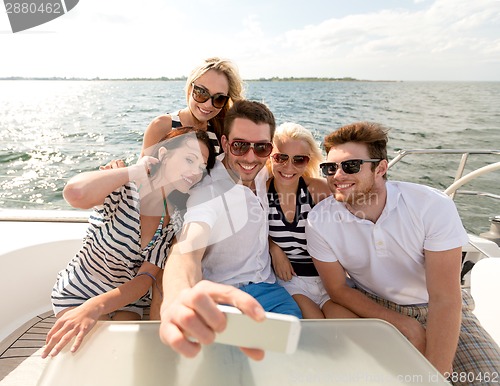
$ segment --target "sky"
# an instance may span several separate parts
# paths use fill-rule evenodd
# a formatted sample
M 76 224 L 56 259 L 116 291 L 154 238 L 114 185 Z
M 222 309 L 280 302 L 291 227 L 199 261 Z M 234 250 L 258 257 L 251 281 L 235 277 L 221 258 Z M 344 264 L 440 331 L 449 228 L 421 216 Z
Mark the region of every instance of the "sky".
M 80 0 L 75 8 L 55 20 L 22 32 L 12 33 L 4 4 L 0 4 L 0 76 L 114 78 L 147 77 L 179 77 L 188 75 L 191 69 L 208 57 L 217 56 L 230 59 L 236 63 L 244 80 L 277 77 L 348 77 L 371 80 L 436 81 L 500 81 L 500 0 L 215 0 Z

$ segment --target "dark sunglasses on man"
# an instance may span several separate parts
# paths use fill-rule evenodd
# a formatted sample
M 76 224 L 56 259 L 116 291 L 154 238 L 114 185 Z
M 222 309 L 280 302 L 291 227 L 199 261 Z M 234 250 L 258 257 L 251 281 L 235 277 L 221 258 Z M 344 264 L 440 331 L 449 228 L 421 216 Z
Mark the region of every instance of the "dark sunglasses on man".
M 331 162 L 320 163 L 320 168 L 324 176 L 333 176 L 337 171 L 339 167 L 342 167 L 343 172 L 347 174 L 355 174 L 359 172 L 362 164 L 367 162 L 372 163 L 380 162 L 382 159 L 370 159 L 366 160 L 358 159 L 351 160 L 347 160 L 339 163 Z
M 281 153 L 276 153 L 272 155 L 272 157 L 273 161 L 278 164 L 285 164 L 291 159 L 291 162 L 294 166 L 299 167 L 306 166 L 310 159 L 310 157 L 306 155 L 296 155 L 292 157 L 291 157 L 287 154 Z
M 254 154 L 258 157 L 263 158 L 268 157 L 271 153 L 273 149 L 273 144 L 270 142 L 251 142 L 239 140 L 234 140 L 229 143 L 229 149 L 231 153 L 236 156 L 242 156 L 248 153 L 252 147 Z
M 196 85 L 192 82 L 192 96 L 195 101 L 199 103 L 203 103 L 210 99 L 214 108 L 220 109 L 223 108 L 229 99 L 229 96 L 222 93 L 218 93 L 211 95 L 208 90 L 201 86 Z

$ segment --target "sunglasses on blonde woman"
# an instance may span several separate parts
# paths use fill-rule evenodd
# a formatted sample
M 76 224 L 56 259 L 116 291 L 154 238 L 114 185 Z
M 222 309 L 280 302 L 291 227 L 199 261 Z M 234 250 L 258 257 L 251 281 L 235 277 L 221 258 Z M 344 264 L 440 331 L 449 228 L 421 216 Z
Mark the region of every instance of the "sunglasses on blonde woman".
M 272 153 L 273 146 L 271 142 L 251 142 L 239 140 L 234 140 L 229 143 L 229 148 L 231 153 L 236 156 L 242 156 L 248 153 L 252 147 L 255 155 L 262 158 L 268 157 Z
M 339 167 L 342 167 L 343 172 L 347 174 L 355 174 L 359 172 L 362 164 L 367 162 L 372 163 L 380 162 L 382 159 L 370 159 L 366 160 L 356 159 L 351 160 L 347 160 L 339 163 L 331 162 L 320 163 L 320 168 L 322 172 L 325 176 L 333 176 L 337 171 Z
M 299 167 L 306 166 L 310 159 L 310 157 L 306 155 L 296 155 L 291 157 L 287 154 L 281 153 L 276 153 L 272 155 L 272 159 L 275 163 L 280 164 L 286 164 L 291 158 L 291 162 L 294 166 Z
M 203 103 L 210 99 L 214 108 L 220 109 L 224 107 L 228 100 L 229 96 L 222 93 L 217 93 L 212 95 L 203 87 L 196 85 L 192 82 L 192 96 L 195 101 L 199 103 Z

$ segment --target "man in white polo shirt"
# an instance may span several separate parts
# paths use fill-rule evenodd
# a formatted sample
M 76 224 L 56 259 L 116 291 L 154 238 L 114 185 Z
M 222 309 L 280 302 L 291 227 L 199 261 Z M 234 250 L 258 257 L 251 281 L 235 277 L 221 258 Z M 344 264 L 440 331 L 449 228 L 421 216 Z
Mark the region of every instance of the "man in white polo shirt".
M 361 317 L 384 319 L 391 323 L 413 343 L 439 371 L 456 384 L 461 384 L 459 380 L 472 376 L 492 378 L 500 367 L 500 355 L 498 347 L 471 312 L 472 297 L 460 289 L 461 252 L 468 239 L 453 201 L 446 195 L 436 189 L 412 183 L 387 181 L 387 130 L 376 123 L 358 122 L 341 128 L 325 137 L 324 144 L 328 159 L 321 166 L 333 195 L 319 203 L 309 214 L 306 229 L 308 249 L 328 293 L 333 301 L 344 306 Z
M 272 140 L 275 129 L 274 115 L 263 103 L 243 100 L 234 103 L 226 115 L 221 143 L 224 153 L 222 162 L 218 162 L 207 177 L 191 191 L 183 229 L 167 261 L 163 277 L 164 299 L 162 306 L 160 335 L 163 341 L 185 355 L 196 353 L 200 345 L 188 337 L 194 337 L 203 343 L 211 341 L 197 335 L 193 330 L 185 334 L 189 327 L 181 315 L 187 314 L 198 319 L 199 324 L 211 325 L 202 314 L 215 314 L 212 302 L 207 310 L 199 310 L 195 303 L 196 291 L 188 291 L 193 297 L 188 304 L 181 304 L 177 301 L 190 289 L 203 279 L 237 288 L 255 298 L 265 311 L 301 316 L 300 309 L 288 292 L 278 284 L 272 269 L 268 243 L 268 206 L 266 188 L 267 173 L 259 173 L 263 168 L 272 150 Z

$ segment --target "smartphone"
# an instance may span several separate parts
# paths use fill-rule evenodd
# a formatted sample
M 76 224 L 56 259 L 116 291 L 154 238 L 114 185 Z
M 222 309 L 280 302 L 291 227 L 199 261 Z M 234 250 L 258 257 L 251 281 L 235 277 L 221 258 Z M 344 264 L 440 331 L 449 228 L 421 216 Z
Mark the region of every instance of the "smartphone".
M 255 321 L 248 316 L 243 314 L 240 310 L 234 307 L 223 305 L 218 305 L 218 308 L 225 313 L 227 320 L 227 328 L 222 332 L 217 334 L 215 342 L 225 344 L 249 348 L 255 348 L 264 350 L 291 354 L 295 352 L 299 342 L 301 326 L 300 321 L 297 317 L 291 315 L 287 315 L 269 312 L 265 312 L 266 320 L 259 322 Z

